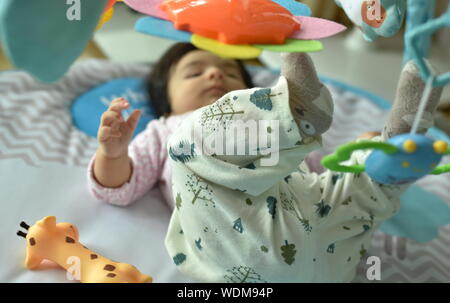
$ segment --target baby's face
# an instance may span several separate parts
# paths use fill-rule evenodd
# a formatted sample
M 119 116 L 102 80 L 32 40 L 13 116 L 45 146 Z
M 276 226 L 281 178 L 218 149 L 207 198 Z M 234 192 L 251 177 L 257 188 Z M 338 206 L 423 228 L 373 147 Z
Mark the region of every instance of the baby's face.
M 168 93 L 172 110 L 172 114 L 177 115 L 211 104 L 227 93 L 234 90 L 245 89 L 246 85 L 240 71 L 239 66 L 236 61 L 229 59 L 224 59 L 206 51 L 196 50 L 188 53 L 172 68 L 169 79 L 168 88 Z

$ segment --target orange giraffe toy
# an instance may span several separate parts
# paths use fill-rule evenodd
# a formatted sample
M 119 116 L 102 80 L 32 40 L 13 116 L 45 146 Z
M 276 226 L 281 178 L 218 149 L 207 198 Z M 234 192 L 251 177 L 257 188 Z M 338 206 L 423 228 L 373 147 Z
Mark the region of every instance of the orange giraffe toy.
M 56 263 L 68 271 L 73 270 L 77 273 L 71 277 L 85 283 L 148 283 L 152 282 L 152 277 L 143 274 L 135 267 L 129 264 L 114 262 L 90 250 L 78 242 L 79 236 L 77 228 L 73 225 L 69 223 L 60 223 L 56 224 L 56 217 L 52 216 L 47 216 L 30 227 L 25 222 L 21 222 L 20 226 L 26 229 L 28 234 L 18 230 L 17 235 L 25 238 L 27 242 L 25 265 L 28 269 L 36 269 L 44 259 L 50 260 Z

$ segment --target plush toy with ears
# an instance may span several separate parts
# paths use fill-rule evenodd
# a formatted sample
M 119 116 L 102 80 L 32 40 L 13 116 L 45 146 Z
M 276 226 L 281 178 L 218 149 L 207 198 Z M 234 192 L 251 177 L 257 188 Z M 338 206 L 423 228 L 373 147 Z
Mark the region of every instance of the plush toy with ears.
M 149 283 L 153 281 L 151 277 L 143 274 L 135 267 L 129 264 L 116 262 L 110 260 L 90 250 L 78 242 L 79 236 L 77 228 L 73 224 L 67 223 L 56 223 L 56 218 L 53 216 L 47 216 L 30 227 L 25 222 L 21 222 L 20 226 L 27 230 L 27 233 L 18 230 L 17 235 L 25 238 L 27 242 L 25 265 L 29 269 L 36 269 L 44 259 L 50 260 L 56 263 L 65 269 L 69 271 L 73 270 L 75 274 L 71 273 L 73 277 L 81 282 L 90 283 Z

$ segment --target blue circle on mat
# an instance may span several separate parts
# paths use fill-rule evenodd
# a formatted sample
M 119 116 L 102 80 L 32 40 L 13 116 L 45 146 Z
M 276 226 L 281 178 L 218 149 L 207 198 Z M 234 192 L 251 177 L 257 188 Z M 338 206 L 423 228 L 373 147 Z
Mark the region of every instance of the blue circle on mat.
M 150 99 L 144 85 L 144 78 L 131 77 L 124 78 L 115 79 L 100 85 L 92 89 L 81 95 L 72 103 L 71 112 L 73 123 L 76 127 L 88 135 L 96 138 L 100 122 L 101 116 L 107 109 L 112 101 L 117 98 L 124 97 L 130 104 L 130 108 L 121 112 L 125 120 L 136 109 L 140 109 L 142 113 L 135 131 L 133 137 L 146 128 L 149 121 L 158 118 L 150 102 Z

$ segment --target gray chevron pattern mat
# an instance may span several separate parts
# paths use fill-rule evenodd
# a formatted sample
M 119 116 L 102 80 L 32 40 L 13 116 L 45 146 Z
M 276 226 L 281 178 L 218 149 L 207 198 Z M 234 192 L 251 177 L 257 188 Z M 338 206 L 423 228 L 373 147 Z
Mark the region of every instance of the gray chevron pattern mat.
M 57 83 L 50 85 L 39 83 L 26 73 L 18 71 L 9 71 L 0 73 L 0 159 L 18 158 L 32 166 L 38 166 L 46 162 L 58 162 L 63 164 L 79 166 L 86 166 L 90 158 L 96 150 L 97 141 L 73 127 L 70 112 L 71 102 L 78 96 L 92 88 L 106 81 L 120 77 L 143 76 L 148 72 L 149 67 L 142 64 L 127 64 L 111 63 L 100 60 L 87 60 L 72 67 L 66 75 Z
M 103 82 L 120 77 L 143 76 L 148 72 L 149 67 L 144 64 L 122 64 L 99 60 L 86 60 L 75 64 L 61 81 L 50 86 L 38 82 L 22 71 L 9 71 L 0 73 L 0 161 L 12 160 L 21 161 L 30 166 L 39 167 L 47 163 L 56 162 L 71 167 L 86 167 L 97 146 L 96 140 L 84 134 L 72 125 L 69 106 L 74 98 Z M 376 232 L 367 255 L 377 256 L 382 260 L 381 282 L 450 282 L 450 224 L 441 228 L 438 238 L 426 243 L 418 243 L 410 239 L 390 236 L 380 231 Z M 367 98 L 327 83 L 335 99 L 335 113 L 332 127 L 324 136 L 324 150 L 331 153 L 338 145 L 352 140 L 363 132 L 380 130 L 386 117 L 386 112 Z M 418 185 L 440 197 L 450 205 L 450 174 L 439 176 L 430 176 L 418 181 Z M 257 86 L 267 86 L 274 80 L 274 74 L 263 70 L 252 71 Z M 367 264 L 362 260 L 355 282 L 370 282 L 366 277 Z M 450 156 L 444 160 L 449 163 Z

